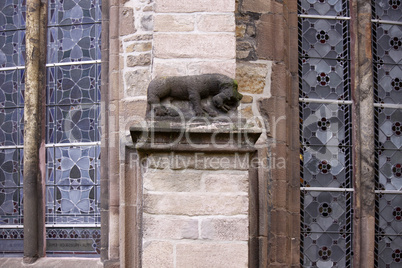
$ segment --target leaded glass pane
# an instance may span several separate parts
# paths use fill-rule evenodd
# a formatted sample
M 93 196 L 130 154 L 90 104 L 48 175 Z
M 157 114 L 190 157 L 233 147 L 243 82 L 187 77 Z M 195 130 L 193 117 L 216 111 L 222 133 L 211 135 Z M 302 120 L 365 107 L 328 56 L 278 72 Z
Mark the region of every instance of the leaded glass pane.
M 378 150 L 376 153 L 376 158 L 378 165 L 376 172 L 376 185 L 378 190 L 402 190 L 402 150 Z
M 330 16 L 349 16 L 348 7 L 348 0 L 299 0 L 299 14 L 318 15 L 325 16 L 323 15 Z
M 100 232 L 99 228 L 46 228 L 47 252 L 48 256 L 59 256 L 72 255 L 76 254 L 81 257 L 86 256 L 92 256 L 100 253 Z
M 61 62 L 74 62 L 96 60 L 100 60 L 100 38 L 101 28 L 99 24 L 85 24 L 81 25 L 73 25 L 58 27 L 51 27 L 48 32 L 48 53 L 47 59 L 48 63 Z
M 0 146 L 8 146 L 23 145 L 23 108 L 18 108 L 14 109 L 14 108 L 9 109 L 7 108 L 0 108 Z
M 9 30 L 13 30 L 20 29 L 25 27 L 25 10 L 26 12 L 25 4 L 26 0 L 2 0 L 0 3 L 0 31 Z
M 402 195 L 386 194 L 376 194 L 376 211 L 378 214 L 377 233 L 383 235 L 402 235 L 402 226 L 401 222 L 402 218 Z
M 350 158 L 350 147 L 326 147 L 314 146 L 306 147 L 302 146 L 302 165 L 301 170 L 302 174 L 301 185 L 303 187 L 324 187 L 347 188 L 351 187 L 352 165 Z
M 15 70 L 0 71 L 0 225 L 4 227 L 8 225 L 10 228 L 4 228 L 0 229 L 0 255 L 13 255 L 20 256 L 23 250 L 23 231 L 19 226 L 23 225 L 23 201 L 22 186 L 23 164 L 23 149 L 20 149 L 23 144 L 23 120 L 24 90 L 24 70 L 13 69 Z M 0 68 L 11 68 L 25 65 L 25 0 L 4 0 L 0 2 Z M 4 146 L 9 146 L 15 148 L 8 148 Z
M 402 26 L 398 25 L 386 24 L 373 23 L 373 56 L 375 64 L 402 64 Z
M 23 212 L 22 195 L 22 159 L 23 157 L 21 149 L 0 149 L 0 225 L 20 225 L 23 223 L 22 216 Z
M 375 254 L 377 258 L 375 260 L 375 267 L 399 268 L 401 264 L 402 258 L 402 236 L 391 236 L 384 235 L 380 236 L 376 236 L 375 250 Z M 379 259 L 378 256 L 382 256 Z
M 313 103 L 312 103 L 304 102 L 300 104 L 301 143 L 306 145 L 329 146 L 346 146 L 351 145 L 351 120 L 350 107 L 347 105 Z
M 99 109 L 99 105 L 89 105 L 65 106 L 48 107 L 47 112 L 47 134 L 48 142 L 64 143 L 93 142 L 99 141 L 100 137 L 98 119 L 100 111 Z
M 85 65 L 75 65 L 56 67 L 57 74 L 57 78 L 56 103 L 61 105 L 64 104 L 76 104 L 93 103 L 97 102 L 97 96 L 96 92 L 98 80 L 97 79 L 97 65 L 92 65 L 89 64 Z
M 334 59 L 340 60 L 349 58 L 348 52 L 349 44 L 348 31 L 349 33 L 349 22 L 344 20 L 335 20 L 315 19 L 299 18 L 299 31 L 301 42 L 299 46 L 300 57 L 310 57 Z
M 298 0 L 299 12 L 299 88 L 300 150 L 300 178 L 302 190 L 301 195 L 301 244 L 300 261 L 302 267 L 350 267 L 352 260 L 352 193 L 349 189 L 353 187 L 352 178 L 352 120 L 350 100 L 351 100 L 349 19 L 340 17 L 349 17 L 349 11 L 348 0 Z M 344 188 L 346 191 L 336 192 L 330 188 Z M 327 101 L 334 100 L 333 104 Z M 344 105 L 339 101 L 345 101 Z
M 401 148 L 402 146 L 402 110 L 398 109 L 393 109 L 375 108 L 375 124 L 376 128 L 375 137 L 376 155 L 375 153 L 376 165 L 376 188 L 379 190 L 402 190 L 401 174 L 402 154 Z
M 98 205 L 99 199 L 95 198 L 99 195 L 99 181 L 96 177 L 100 156 L 100 146 L 74 146 L 72 147 L 56 147 L 47 149 L 47 171 L 46 208 L 46 222 L 54 224 L 100 223 L 99 209 Z
M 375 78 L 374 82 L 375 100 L 376 103 L 402 104 L 402 65 L 394 65 L 378 63 L 374 65 L 374 74 Z
M 5 256 L 9 257 L 13 255 L 20 256 L 23 252 L 23 239 L 24 235 L 23 228 L 13 229 L 1 229 L 0 227 L 0 257 Z
M 392 150 L 401 149 L 402 143 L 402 109 L 380 108 L 375 108 L 375 121 L 377 129 L 376 138 L 377 145 L 377 149 L 390 149 Z
M 18 31 L 6 31 L 0 32 L 0 67 L 10 67 L 21 66 L 25 65 L 25 31 L 22 30 Z
M 100 109 L 100 64 L 96 63 L 76 64 L 86 61 L 100 60 L 101 28 L 100 21 L 101 17 L 100 0 L 49 0 L 49 19 L 47 61 L 56 65 L 47 68 L 47 99 L 46 142 L 55 146 L 47 146 L 46 224 L 56 225 L 71 225 L 71 228 L 47 228 L 47 253 L 56 256 L 62 256 L 76 254 L 80 256 L 99 254 L 100 227 L 84 228 L 73 226 L 87 224 L 91 225 L 100 224 L 100 185 L 99 181 L 100 149 L 99 145 L 87 146 L 79 143 L 89 143 L 97 144 L 100 140 L 100 129 L 99 125 Z M 72 147 L 60 147 L 61 143 L 73 143 Z M 66 63 L 60 66 L 56 63 Z
M 352 204 L 352 194 L 349 192 L 326 192 L 302 191 L 301 196 L 301 203 L 302 207 L 301 214 L 302 225 L 301 236 L 301 247 L 303 254 L 301 254 L 301 260 L 304 267 L 351 267 L 351 248 L 352 216 L 351 212 Z
M 10 70 L 8 71 L 0 71 L 0 109 L 5 107 L 10 108 L 14 108 L 19 107 L 23 108 L 24 96 L 24 82 L 25 84 L 24 76 L 25 70 Z
M 375 248 L 375 267 L 400 267 L 402 252 L 402 230 L 401 219 L 402 195 L 393 193 L 388 191 L 402 191 L 402 106 L 402 99 L 402 26 L 392 22 L 402 22 L 402 8 L 401 1 L 387 0 L 377 0 L 372 2 L 373 19 L 387 20 L 386 24 L 380 22 L 372 24 L 373 40 L 372 44 L 373 52 L 373 63 L 375 103 L 382 104 L 386 107 L 375 107 L 375 115 L 374 119 L 375 125 L 375 189 L 381 191 L 376 194 L 376 225 Z M 390 103 L 392 108 L 386 108 Z
M 100 0 L 50 0 L 49 7 L 49 25 L 60 25 L 83 24 L 89 24 L 97 22 L 100 22 L 101 17 L 100 8 Z
M 18 97 L 19 86 L 18 83 L 18 70 L 12 70 L 10 71 L 0 71 L 0 107 L 17 107 L 19 98 Z
M 376 19 L 392 21 L 402 21 L 402 1 L 400 0 L 373 0 L 372 2 L 373 18 Z
M 349 68 L 348 61 L 332 59 L 302 58 L 301 63 L 300 70 L 301 88 L 301 93 L 300 97 L 304 98 L 305 97 L 319 99 L 328 99 L 339 100 L 337 99 L 348 100 L 350 97 L 349 89 L 350 87 L 350 82 L 348 77 L 349 73 Z
M 400 265 L 402 254 L 402 227 L 401 223 L 402 217 L 402 195 L 388 194 L 376 194 L 376 236 L 375 243 L 376 267 L 400 267 Z

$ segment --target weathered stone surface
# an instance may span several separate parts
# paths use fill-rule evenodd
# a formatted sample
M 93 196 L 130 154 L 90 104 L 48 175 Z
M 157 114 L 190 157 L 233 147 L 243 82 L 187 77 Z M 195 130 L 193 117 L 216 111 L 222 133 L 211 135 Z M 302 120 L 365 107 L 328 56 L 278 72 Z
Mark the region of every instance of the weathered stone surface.
M 159 215 L 152 215 L 143 213 L 143 239 L 171 239 L 175 240 L 182 239 L 196 239 L 199 237 L 198 224 L 198 220 L 188 217 L 173 216 Z
M 135 43 L 127 46 L 126 51 L 127 53 L 136 52 L 144 52 L 151 51 L 152 47 L 152 43 L 150 42 L 138 42 L 140 43 Z
M 165 241 L 151 241 L 143 243 L 142 263 L 142 267 L 146 268 L 165 267 L 167 268 L 174 267 L 173 244 Z
M 271 60 L 279 61 L 283 60 L 286 47 L 287 47 L 284 42 L 284 31 L 278 31 L 277 29 L 284 29 L 284 21 L 282 15 L 274 14 L 264 14 L 261 18 L 260 22 L 257 25 L 256 33 L 257 47 L 257 53 L 260 58 Z M 273 35 L 276 38 L 272 38 Z
M 245 36 L 246 30 L 246 25 L 237 25 L 236 28 L 235 32 L 236 36 L 236 38 L 243 38 Z
M 214 34 L 161 34 L 155 34 L 154 39 L 154 56 L 158 58 L 203 58 L 226 59 L 235 59 L 235 39 L 234 34 L 221 34 L 218 36 Z
M 230 77 L 234 77 L 235 75 L 236 64 L 235 60 L 216 60 L 212 61 L 193 61 L 189 63 L 188 64 L 188 75 L 197 74 L 218 73 L 224 74 L 229 76 Z
M 249 234 L 248 229 L 248 217 L 244 216 L 245 217 L 225 217 L 215 218 L 203 219 L 201 223 L 201 239 L 219 240 L 234 241 L 232 240 L 243 241 L 248 241 Z
M 222 154 L 218 155 L 214 154 L 199 153 L 191 154 L 179 154 L 186 157 L 186 161 L 176 161 L 175 158 L 180 156 L 166 153 L 156 153 L 148 155 L 146 164 L 148 168 L 165 169 L 186 169 L 209 170 L 247 170 L 249 167 L 249 159 L 250 159 L 248 154 L 242 154 L 228 155 Z
M 199 193 L 201 194 L 187 193 L 183 194 L 171 193 L 158 194 L 146 193 L 144 196 L 144 212 L 152 214 L 186 215 L 192 216 L 201 215 L 232 215 L 247 214 L 248 210 L 248 199 L 247 195 L 235 195 L 205 194 Z
M 121 12 L 121 17 L 119 21 L 120 25 L 120 35 L 122 36 L 130 34 L 137 32 L 136 31 L 134 24 L 134 14 L 133 9 L 128 7 L 124 7 Z
M 252 106 L 247 106 L 241 109 L 241 115 L 246 118 L 251 118 L 254 114 L 252 108 Z
M 176 170 L 165 171 L 149 169 L 144 175 L 143 181 L 144 185 L 144 189 L 149 191 L 170 192 L 192 192 L 201 190 L 201 180 L 202 172 L 193 172 L 186 170 L 174 171 Z M 186 158 L 178 158 L 177 161 L 186 161 Z
M 154 30 L 157 32 L 181 32 L 194 31 L 195 19 L 194 15 L 172 14 L 156 14 L 154 20 Z
M 242 7 L 244 11 L 249 11 L 258 13 L 262 13 L 273 12 L 272 7 L 273 9 L 272 5 L 275 5 L 275 1 L 270 1 L 252 0 L 242 1 Z
M 187 0 L 156 0 L 156 6 L 155 10 L 162 13 L 169 12 L 185 13 L 189 12 L 234 12 L 235 8 L 235 1 L 231 0 L 222 0 L 218 1 L 208 0 L 199 1 Z
M 205 191 L 210 192 L 241 192 L 248 193 L 248 172 L 243 172 L 238 172 L 210 172 L 203 174 L 203 178 L 205 185 Z
M 267 76 L 269 73 L 269 68 L 268 64 L 264 63 L 247 63 L 243 62 L 237 64 L 236 75 L 236 79 L 238 82 L 240 91 L 253 94 L 262 94 L 266 85 Z
M 8 258 L 2 257 L 1 264 L 0 262 L 0 267 L 9 268 L 11 267 L 16 268 L 24 267 L 43 268 L 66 267 L 94 268 L 99 268 L 104 267 L 100 259 L 92 258 L 76 258 L 78 257 L 70 258 L 59 258 L 61 257 L 41 258 L 37 260 L 37 261 L 31 264 L 26 264 L 22 263 L 22 258 L 18 258 L 14 257 Z
M 236 58 L 239 59 L 245 59 L 249 57 L 251 52 L 249 51 L 237 51 L 236 54 Z
M 243 97 L 241 101 L 243 103 L 252 103 L 253 101 L 253 97 L 249 95 L 243 95 Z
M 177 267 L 207 268 L 208 267 L 221 268 L 232 267 L 230 268 L 248 267 L 248 247 L 247 242 L 241 242 L 237 243 L 227 243 L 223 244 L 215 243 L 200 243 L 194 244 L 184 243 L 176 245 L 176 263 Z
M 151 75 L 148 69 L 139 69 L 134 71 L 128 72 L 125 74 L 126 90 L 128 96 L 139 96 L 143 95 L 145 96 L 147 91 L 147 87 L 151 79 Z
M 133 55 L 129 55 L 127 58 L 127 65 L 128 67 L 143 66 L 147 66 L 151 64 L 151 55 L 150 53 L 146 53 L 146 54 Z
M 251 41 L 237 41 L 236 45 L 236 49 L 239 51 L 251 51 L 249 50 L 253 49 L 253 43 L 252 45 Z
M 124 42 L 135 41 L 151 40 L 153 38 L 153 34 L 137 34 L 139 35 L 134 35 L 126 38 L 125 37 Z
M 271 89 L 272 95 L 279 97 L 279 96 L 284 97 L 286 97 L 286 87 L 289 75 L 289 71 L 287 70 L 285 65 L 281 63 L 277 63 L 279 64 L 273 64 L 272 69 L 272 78 Z
M 122 101 L 121 106 L 121 112 L 122 116 L 120 119 L 120 127 L 125 129 L 125 130 L 136 123 L 140 123 L 143 118 L 145 117 L 146 107 L 146 100 L 130 100 L 128 101 Z
M 178 76 L 185 75 L 187 74 L 187 70 L 188 62 L 187 60 L 174 59 L 170 60 L 154 58 L 153 63 L 153 73 L 155 77 L 172 76 Z
M 226 60 L 218 60 L 208 61 L 184 59 L 162 59 L 154 58 L 153 65 L 153 73 L 156 77 L 171 76 L 194 75 L 213 73 L 219 73 L 233 77 L 235 76 L 236 63 L 234 59 Z
M 235 21 L 234 14 L 203 14 L 197 16 L 197 26 L 198 30 L 208 32 L 234 32 L 235 30 Z
M 153 19 L 153 15 L 149 14 L 151 15 L 144 15 L 141 19 L 141 25 L 143 30 L 146 31 L 152 31 L 154 26 Z

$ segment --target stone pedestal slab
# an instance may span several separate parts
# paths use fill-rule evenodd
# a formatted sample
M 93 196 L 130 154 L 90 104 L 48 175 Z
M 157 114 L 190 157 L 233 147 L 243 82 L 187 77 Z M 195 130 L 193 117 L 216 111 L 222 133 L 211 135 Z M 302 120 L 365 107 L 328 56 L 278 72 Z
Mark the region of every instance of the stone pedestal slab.
M 136 207 L 137 218 L 142 222 L 138 228 L 125 226 L 126 234 L 137 232 L 134 245 L 126 245 L 126 252 L 131 248 L 139 253 L 126 257 L 126 263 L 134 263 L 139 267 L 248 267 L 250 259 L 249 251 L 253 244 L 250 238 L 253 234 L 254 223 L 252 218 L 256 212 L 251 189 L 256 181 L 255 172 L 257 162 L 253 162 L 255 149 L 253 147 L 261 132 L 258 127 L 248 126 L 243 122 L 189 122 L 161 121 L 157 122 L 147 122 L 146 126 L 135 126 L 130 129 L 134 144 L 132 150 L 139 173 L 133 179 L 137 180 Z

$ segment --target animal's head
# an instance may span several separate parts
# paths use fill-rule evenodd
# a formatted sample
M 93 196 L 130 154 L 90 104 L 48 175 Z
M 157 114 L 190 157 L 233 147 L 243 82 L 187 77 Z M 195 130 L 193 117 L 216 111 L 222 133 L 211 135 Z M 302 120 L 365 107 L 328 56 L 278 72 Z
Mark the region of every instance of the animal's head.
M 236 80 L 232 80 L 232 82 L 230 83 L 222 83 L 220 86 L 221 91 L 219 95 L 214 96 L 212 100 L 215 107 L 225 112 L 227 112 L 233 108 L 235 108 L 239 105 L 241 98 L 242 100 L 243 95 L 238 92 L 238 84 Z

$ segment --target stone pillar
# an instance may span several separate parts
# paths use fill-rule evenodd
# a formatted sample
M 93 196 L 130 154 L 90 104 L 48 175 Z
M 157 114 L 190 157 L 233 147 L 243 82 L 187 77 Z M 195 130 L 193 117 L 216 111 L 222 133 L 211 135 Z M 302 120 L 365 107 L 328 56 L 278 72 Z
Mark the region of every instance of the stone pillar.
M 23 160 L 24 180 L 23 184 L 24 202 L 24 263 L 34 263 L 38 257 L 44 256 L 45 240 L 44 231 L 44 196 L 43 180 L 39 166 L 39 159 L 44 159 L 44 145 L 40 151 L 41 133 L 43 136 L 43 124 L 41 124 L 41 114 L 44 108 L 41 100 L 44 96 L 43 92 L 44 88 L 46 54 L 44 50 L 46 47 L 46 22 L 42 20 L 47 17 L 47 1 L 33 0 L 27 0 L 26 27 L 26 62 L 25 85 L 24 120 L 24 155 Z
M 258 162 L 254 156 L 255 150 L 254 145 L 261 132 L 260 128 L 247 126 L 243 123 L 201 122 L 147 122 L 147 125 L 131 127 L 131 132 L 134 144 L 132 150 L 134 157 L 129 157 L 133 169 L 141 172 L 128 172 L 132 177 L 125 180 L 136 180 L 126 185 L 135 184 L 138 186 L 129 188 L 137 192 L 130 194 L 130 200 L 137 202 L 135 211 L 138 215 L 129 216 L 126 210 L 126 218 L 136 218 L 141 224 L 137 228 L 126 226 L 127 235 L 135 238 L 126 250 L 133 252 L 132 258 L 139 257 L 131 263 L 126 256 L 125 264 L 140 267 L 249 267 L 249 263 L 255 256 L 249 256 L 249 249 L 253 235 L 257 233 L 253 219 L 257 218 L 255 185 L 257 181 L 257 172 Z

